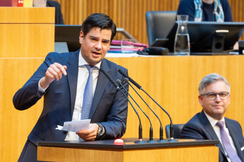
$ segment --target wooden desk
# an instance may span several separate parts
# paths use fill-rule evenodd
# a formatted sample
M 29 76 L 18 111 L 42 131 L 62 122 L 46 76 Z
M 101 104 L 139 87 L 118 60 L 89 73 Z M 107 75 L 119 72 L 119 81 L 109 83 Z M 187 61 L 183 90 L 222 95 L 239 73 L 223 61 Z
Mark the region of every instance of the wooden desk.
M 161 161 L 174 162 L 178 161 L 185 162 L 193 161 L 196 162 L 204 162 L 209 161 L 214 162 L 218 162 L 219 152 L 219 148 L 214 146 L 219 142 L 217 141 L 190 141 L 184 140 L 177 142 L 158 143 L 136 144 L 133 142 L 137 139 L 125 139 L 125 145 L 113 145 L 114 140 L 97 141 L 87 142 L 79 142 L 81 141 L 73 142 L 38 142 L 38 155 L 37 159 L 44 161 L 66 162 L 70 161 L 75 162 L 130 162 L 163 162 Z

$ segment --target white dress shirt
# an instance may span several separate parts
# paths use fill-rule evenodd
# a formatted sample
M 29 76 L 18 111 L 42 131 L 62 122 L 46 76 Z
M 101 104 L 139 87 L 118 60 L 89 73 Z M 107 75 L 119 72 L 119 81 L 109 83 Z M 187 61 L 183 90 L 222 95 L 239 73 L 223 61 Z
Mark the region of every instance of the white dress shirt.
M 75 101 L 75 105 L 72 118 L 72 121 L 76 121 L 81 120 L 81 115 L 83 102 L 83 98 L 85 87 L 89 74 L 89 72 L 85 65 L 89 65 L 88 64 L 83 58 L 81 55 L 81 51 L 79 54 L 79 61 L 77 87 L 76 97 Z M 92 73 L 93 77 L 93 95 L 95 92 L 96 86 L 98 78 L 101 62 L 97 63 L 94 68 Z M 79 136 L 74 132 L 68 132 L 67 137 L 66 135 L 65 141 L 70 140 L 79 140 Z
M 79 61 L 78 65 L 79 65 L 77 81 L 77 87 L 76 96 L 73 114 L 72 117 L 72 121 L 77 121 L 81 119 L 81 115 L 83 102 L 83 98 L 85 86 L 89 75 L 89 72 L 87 68 L 86 67 L 88 64 L 81 55 L 81 52 L 79 52 Z M 97 63 L 94 68 L 92 73 L 93 77 L 93 95 L 95 92 L 96 86 L 98 78 L 100 66 L 101 66 L 101 62 Z M 68 132 L 67 137 L 66 135 L 65 141 L 70 140 L 79 140 L 79 136 L 74 132 Z M 44 93 L 47 88 L 43 89 L 42 89 L 40 85 L 40 80 L 39 83 L 39 91 Z

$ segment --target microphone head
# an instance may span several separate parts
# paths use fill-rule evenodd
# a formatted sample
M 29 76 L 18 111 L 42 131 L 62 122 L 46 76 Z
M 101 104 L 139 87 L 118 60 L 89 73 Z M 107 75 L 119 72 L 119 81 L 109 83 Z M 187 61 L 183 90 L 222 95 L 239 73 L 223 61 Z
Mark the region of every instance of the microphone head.
M 118 78 L 116 81 L 117 84 L 120 84 L 121 82 L 120 78 L 119 80 Z
M 129 82 L 129 79 L 126 77 L 124 78 L 125 82 Z

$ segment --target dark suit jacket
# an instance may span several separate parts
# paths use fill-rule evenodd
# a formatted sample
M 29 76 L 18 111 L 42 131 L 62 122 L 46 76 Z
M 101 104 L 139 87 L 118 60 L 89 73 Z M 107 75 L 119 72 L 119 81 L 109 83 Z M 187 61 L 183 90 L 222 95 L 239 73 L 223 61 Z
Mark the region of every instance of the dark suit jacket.
M 36 146 L 38 141 L 64 141 L 67 134 L 62 131 L 56 130 L 57 125 L 62 125 L 66 121 L 71 121 L 75 102 L 77 85 L 78 67 L 78 60 L 79 50 L 75 52 L 59 54 L 60 53 L 49 53 L 45 60 L 33 75 L 22 88 L 17 91 L 13 98 L 13 102 L 16 109 L 23 110 L 27 109 L 33 105 L 44 95 L 44 105 L 42 113 L 35 126 L 29 135 L 28 140 Z M 107 132 L 99 139 L 112 139 L 122 137 L 126 130 L 127 110 L 128 104 L 127 100 L 110 82 L 102 72 L 99 72 L 99 74 L 90 115 L 91 123 L 101 123 Z M 40 94 L 38 91 L 38 81 L 45 76 L 45 73 L 50 64 L 55 62 L 58 62 L 63 65 L 67 65 L 67 76 L 63 76 L 61 80 L 52 82 L 44 94 Z M 108 59 L 103 59 L 101 66 L 105 71 L 109 73 L 114 80 L 117 79 L 123 80 L 123 76 L 118 73 L 119 68 L 126 73 L 128 73 L 126 69 L 107 60 Z M 128 89 L 128 83 L 124 86 Z
M 63 16 L 61 11 L 61 7 L 59 3 L 55 1 L 50 1 L 48 0 L 46 6 L 49 7 L 55 7 L 55 24 L 64 24 Z
M 202 112 L 195 115 L 191 120 L 186 123 L 181 132 L 181 138 L 190 139 L 200 139 L 219 140 L 215 132 L 206 116 L 203 111 Z M 244 140 L 243 138 L 242 129 L 240 125 L 237 121 L 226 118 L 225 119 L 226 125 L 229 130 L 231 136 L 235 146 L 238 155 L 243 162 L 244 160 L 244 151 L 241 151 L 241 149 L 244 145 Z M 215 146 L 219 147 L 219 162 L 227 162 L 227 159 L 225 155 L 224 150 L 221 144 L 222 143 L 220 143 Z

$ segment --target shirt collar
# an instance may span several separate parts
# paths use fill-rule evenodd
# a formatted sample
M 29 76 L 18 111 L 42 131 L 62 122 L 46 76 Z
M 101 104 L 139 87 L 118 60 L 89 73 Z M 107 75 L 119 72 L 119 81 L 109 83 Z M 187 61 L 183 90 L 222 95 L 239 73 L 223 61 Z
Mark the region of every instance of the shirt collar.
M 81 49 L 79 52 L 79 67 L 82 67 L 86 65 L 89 65 L 84 59 L 81 54 Z M 101 63 L 101 61 L 95 65 L 94 66 L 98 69 L 100 69 Z
M 212 126 L 213 128 L 215 126 L 218 121 L 218 120 L 215 119 L 210 116 L 204 111 L 205 114 L 207 118 Z M 225 117 L 224 117 L 219 121 L 223 121 L 225 126 Z

